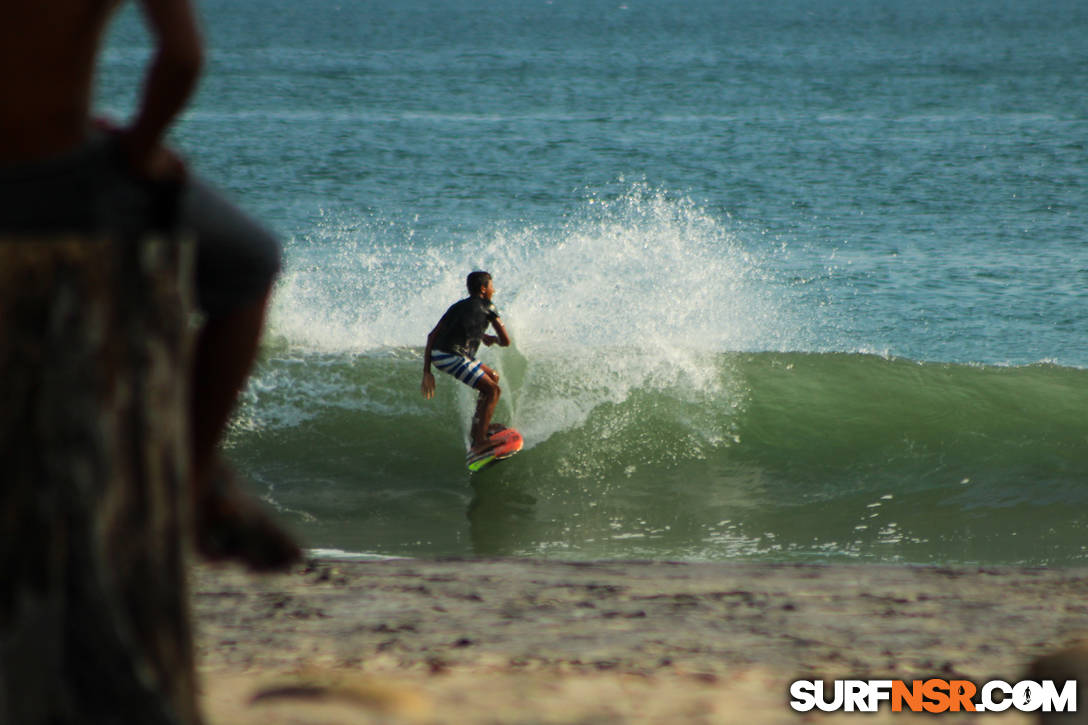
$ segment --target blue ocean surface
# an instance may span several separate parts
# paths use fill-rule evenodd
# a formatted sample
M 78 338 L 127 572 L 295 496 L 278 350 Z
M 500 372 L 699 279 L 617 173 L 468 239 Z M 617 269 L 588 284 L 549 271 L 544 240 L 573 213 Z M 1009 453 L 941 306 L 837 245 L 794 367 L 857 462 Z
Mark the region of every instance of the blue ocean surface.
M 230 432 L 226 454 L 313 549 L 388 556 L 489 556 L 1066 565 L 1088 561 L 1088 9 L 1082 0 L 506 0 L 205 0 L 199 5 L 210 58 L 200 90 L 171 136 L 191 165 L 280 235 L 286 252 L 262 354 Z M 527 448 L 515 458 L 471 477 L 462 463 L 473 402 L 469 389 L 440 375 L 437 398 L 425 402 L 419 391 L 425 337 L 476 267 L 491 270 L 513 347 L 480 352 L 503 377 L 497 420 L 521 429 Z M 122 117 L 133 113 L 152 43 L 130 7 L 112 29 L 98 76 L 98 109 Z

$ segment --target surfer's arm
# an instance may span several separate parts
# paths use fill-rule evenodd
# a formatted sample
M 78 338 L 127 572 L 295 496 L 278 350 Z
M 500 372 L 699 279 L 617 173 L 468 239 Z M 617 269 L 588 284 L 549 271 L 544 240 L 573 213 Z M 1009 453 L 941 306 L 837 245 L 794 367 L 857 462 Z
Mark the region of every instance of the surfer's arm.
M 421 391 L 425 399 L 432 399 L 435 389 L 435 380 L 431 368 L 431 360 L 433 344 L 441 325 L 440 322 L 431 332 L 428 336 L 424 352 L 423 373 Z
M 509 346 L 511 342 L 510 338 L 500 318 L 496 317 L 491 320 L 492 325 L 498 336 L 484 335 L 482 339 L 484 343 L 489 346 L 496 343 L 503 347 Z

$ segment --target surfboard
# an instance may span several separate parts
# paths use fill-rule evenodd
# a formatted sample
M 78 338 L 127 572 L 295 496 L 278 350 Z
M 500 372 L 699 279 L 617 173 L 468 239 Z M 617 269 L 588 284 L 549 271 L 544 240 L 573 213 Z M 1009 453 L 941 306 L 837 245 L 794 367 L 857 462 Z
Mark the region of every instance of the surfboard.
M 514 455 L 523 448 L 523 438 L 517 430 L 498 424 L 494 424 L 489 427 L 489 439 L 487 448 L 474 452 L 470 449 L 466 456 L 466 464 L 470 472 L 477 472 L 498 462 Z

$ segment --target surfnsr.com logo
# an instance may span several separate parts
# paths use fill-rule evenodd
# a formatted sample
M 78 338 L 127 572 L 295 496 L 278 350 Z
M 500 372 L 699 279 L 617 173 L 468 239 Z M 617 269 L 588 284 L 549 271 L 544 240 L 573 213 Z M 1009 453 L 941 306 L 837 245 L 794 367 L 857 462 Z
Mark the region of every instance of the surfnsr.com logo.
M 790 685 L 790 706 L 794 711 L 807 712 L 816 709 L 826 712 L 876 712 L 887 703 L 892 712 L 934 713 L 957 712 L 1003 712 L 1011 708 L 1023 712 L 1077 712 L 1077 680 L 1070 680 L 1060 683 L 1050 680 L 1010 683 L 995 679 L 979 686 L 968 680 L 948 680 L 932 678 L 927 680 L 836 680 L 830 683 L 820 680 L 797 680 Z

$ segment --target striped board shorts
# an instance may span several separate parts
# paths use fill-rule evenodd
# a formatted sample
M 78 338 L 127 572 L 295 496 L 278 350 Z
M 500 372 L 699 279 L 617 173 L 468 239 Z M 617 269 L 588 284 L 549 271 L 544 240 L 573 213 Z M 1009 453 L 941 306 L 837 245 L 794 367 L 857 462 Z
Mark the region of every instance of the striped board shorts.
M 475 387 L 478 380 L 483 376 L 484 372 L 480 361 L 455 354 L 439 351 L 432 351 L 431 362 L 438 369 L 450 375 L 471 387 Z

